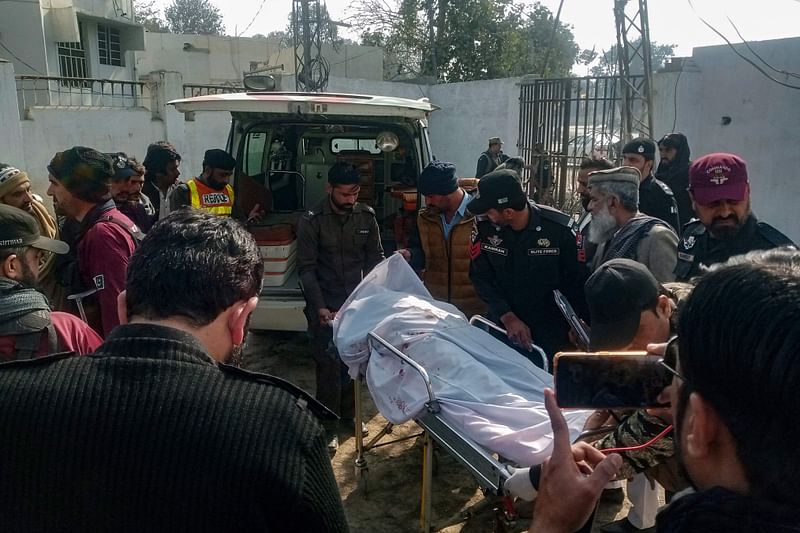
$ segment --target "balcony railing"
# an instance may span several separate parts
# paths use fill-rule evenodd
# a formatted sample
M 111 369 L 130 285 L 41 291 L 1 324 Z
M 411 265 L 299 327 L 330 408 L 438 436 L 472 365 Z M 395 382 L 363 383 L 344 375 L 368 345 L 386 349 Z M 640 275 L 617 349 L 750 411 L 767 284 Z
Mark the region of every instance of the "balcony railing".
M 16 77 L 17 91 L 21 117 L 24 118 L 27 110 L 35 106 L 82 107 L 101 107 L 122 108 L 151 107 L 151 92 L 147 83 L 143 82 L 102 79 L 35 76 L 21 75 Z
M 222 94 L 245 92 L 246 88 L 227 85 L 216 85 L 194 84 L 183 84 L 183 93 L 185 98 L 200 96 Z

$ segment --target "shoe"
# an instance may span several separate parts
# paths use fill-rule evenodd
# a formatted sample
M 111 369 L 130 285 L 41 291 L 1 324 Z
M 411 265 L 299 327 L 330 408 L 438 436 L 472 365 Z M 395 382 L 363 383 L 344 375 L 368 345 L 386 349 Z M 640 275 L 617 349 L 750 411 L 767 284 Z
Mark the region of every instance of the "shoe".
M 602 491 L 601 497 L 601 501 L 608 503 L 617 504 L 622 504 L 625 498 L 624 490 L 621 486 L 616 488 L 606 489 Z
M 335 435 L 329 439 L 327 446 L 328 450 L 328 451 L 331 456 L 334 456 L 338 449 L 339 445 L 338 437 L 339 436 Z
M 656 529 L 655 526 L 649 528 L 641 529 L 636 528 L 626 517 L 622 519 L 609 523 L 601 527 L 600 530 L 604 533 L 655 533 Z
M 355 423 L 353 419 L 342 419 L 340 422 L 340 428 L 342 428 L 342 433 L 345 435 L 349 435 L 353 434 L 354 430 Z M 361 433 L 362 437 L 367 437 L 369 434 L 369 430 L 365 422 L 361 422 Z

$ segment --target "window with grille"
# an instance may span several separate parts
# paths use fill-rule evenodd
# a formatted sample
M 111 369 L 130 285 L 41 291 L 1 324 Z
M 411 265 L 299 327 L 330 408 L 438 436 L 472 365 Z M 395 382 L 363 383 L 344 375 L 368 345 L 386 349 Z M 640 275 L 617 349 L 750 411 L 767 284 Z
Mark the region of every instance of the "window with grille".
M 84 48 L 82 42 L 57 42 L 57 50 L 61 77 L 68 78 L 87 78 L 87 74 L 86 53 Z M 62 81 L 62 85 L 79 86 L 81 82 L 73 81 Z
M 102 25 L 98 25 L 98 40 L 99 62 L 104 65 L 118 66 L 122 66 L 122 56 L 120 42 L 120 31 L 112 27 Z

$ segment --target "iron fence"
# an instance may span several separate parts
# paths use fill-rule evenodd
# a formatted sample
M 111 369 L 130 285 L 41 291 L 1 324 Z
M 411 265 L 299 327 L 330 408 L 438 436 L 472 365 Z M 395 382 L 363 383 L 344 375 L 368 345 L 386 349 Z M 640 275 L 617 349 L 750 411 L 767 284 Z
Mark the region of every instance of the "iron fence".
M 183 84 L 183 93 L 185 98 L 199 96 L 222 94 L 245 92 L 246 88 L 242 87 L 226 85 L 216 85 L 194 84 Z
M 27 110 L 35 106 L 84 107 L 102 107 L 123 108 L 150 107 L 151 92 L 147 83 L 143 82 L 86 78 L 56 77 L 20 75 L 15 77 L 21 118 L 24 118 Z
M 619 77 L 615 76 L 577 78 L 540 79 L 522 84 L 520 94 L 519 153 L 531 166 L 528 192 L 539 201 L 570 211 L 577 206 L 573 192 L 573 183 L 583 157 L 605 157 L 614 162 L 619 159 L 622 141 L 621 104 L 622 95 Z

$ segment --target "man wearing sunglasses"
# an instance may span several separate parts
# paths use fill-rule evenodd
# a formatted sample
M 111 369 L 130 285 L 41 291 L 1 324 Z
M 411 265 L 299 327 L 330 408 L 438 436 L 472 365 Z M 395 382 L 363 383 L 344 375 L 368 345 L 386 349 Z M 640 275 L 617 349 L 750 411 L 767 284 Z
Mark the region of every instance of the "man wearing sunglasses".
M 734 260 L 702 277 L 682 308 L 678 326 L 678 354 L 675 361 L 665 361 L 675 376 L 668 390 L 680 461 L 695 491 L 682 495 L 659 513 L 656 527 L 659 532 L 757 531 L 786 532 L 800 530 L 797 508 L 800 504 L 800 493 L 797 489 L 800 466 L 797 444 L 800 440 L 800 398 L 797 393 L 800 382 L 797 354 L 800 349 L 800 252 L 785 249 L 754 253 Z M 617 474 L 622 462 L 620 456 L 570 446 L 567 427 L 551 391 L 546 391 L 546 403 L 554 431 L 554 453 L 543 468 L 531 531 L 552 533 L 576 531 L 589 518 L 605 484 Z

